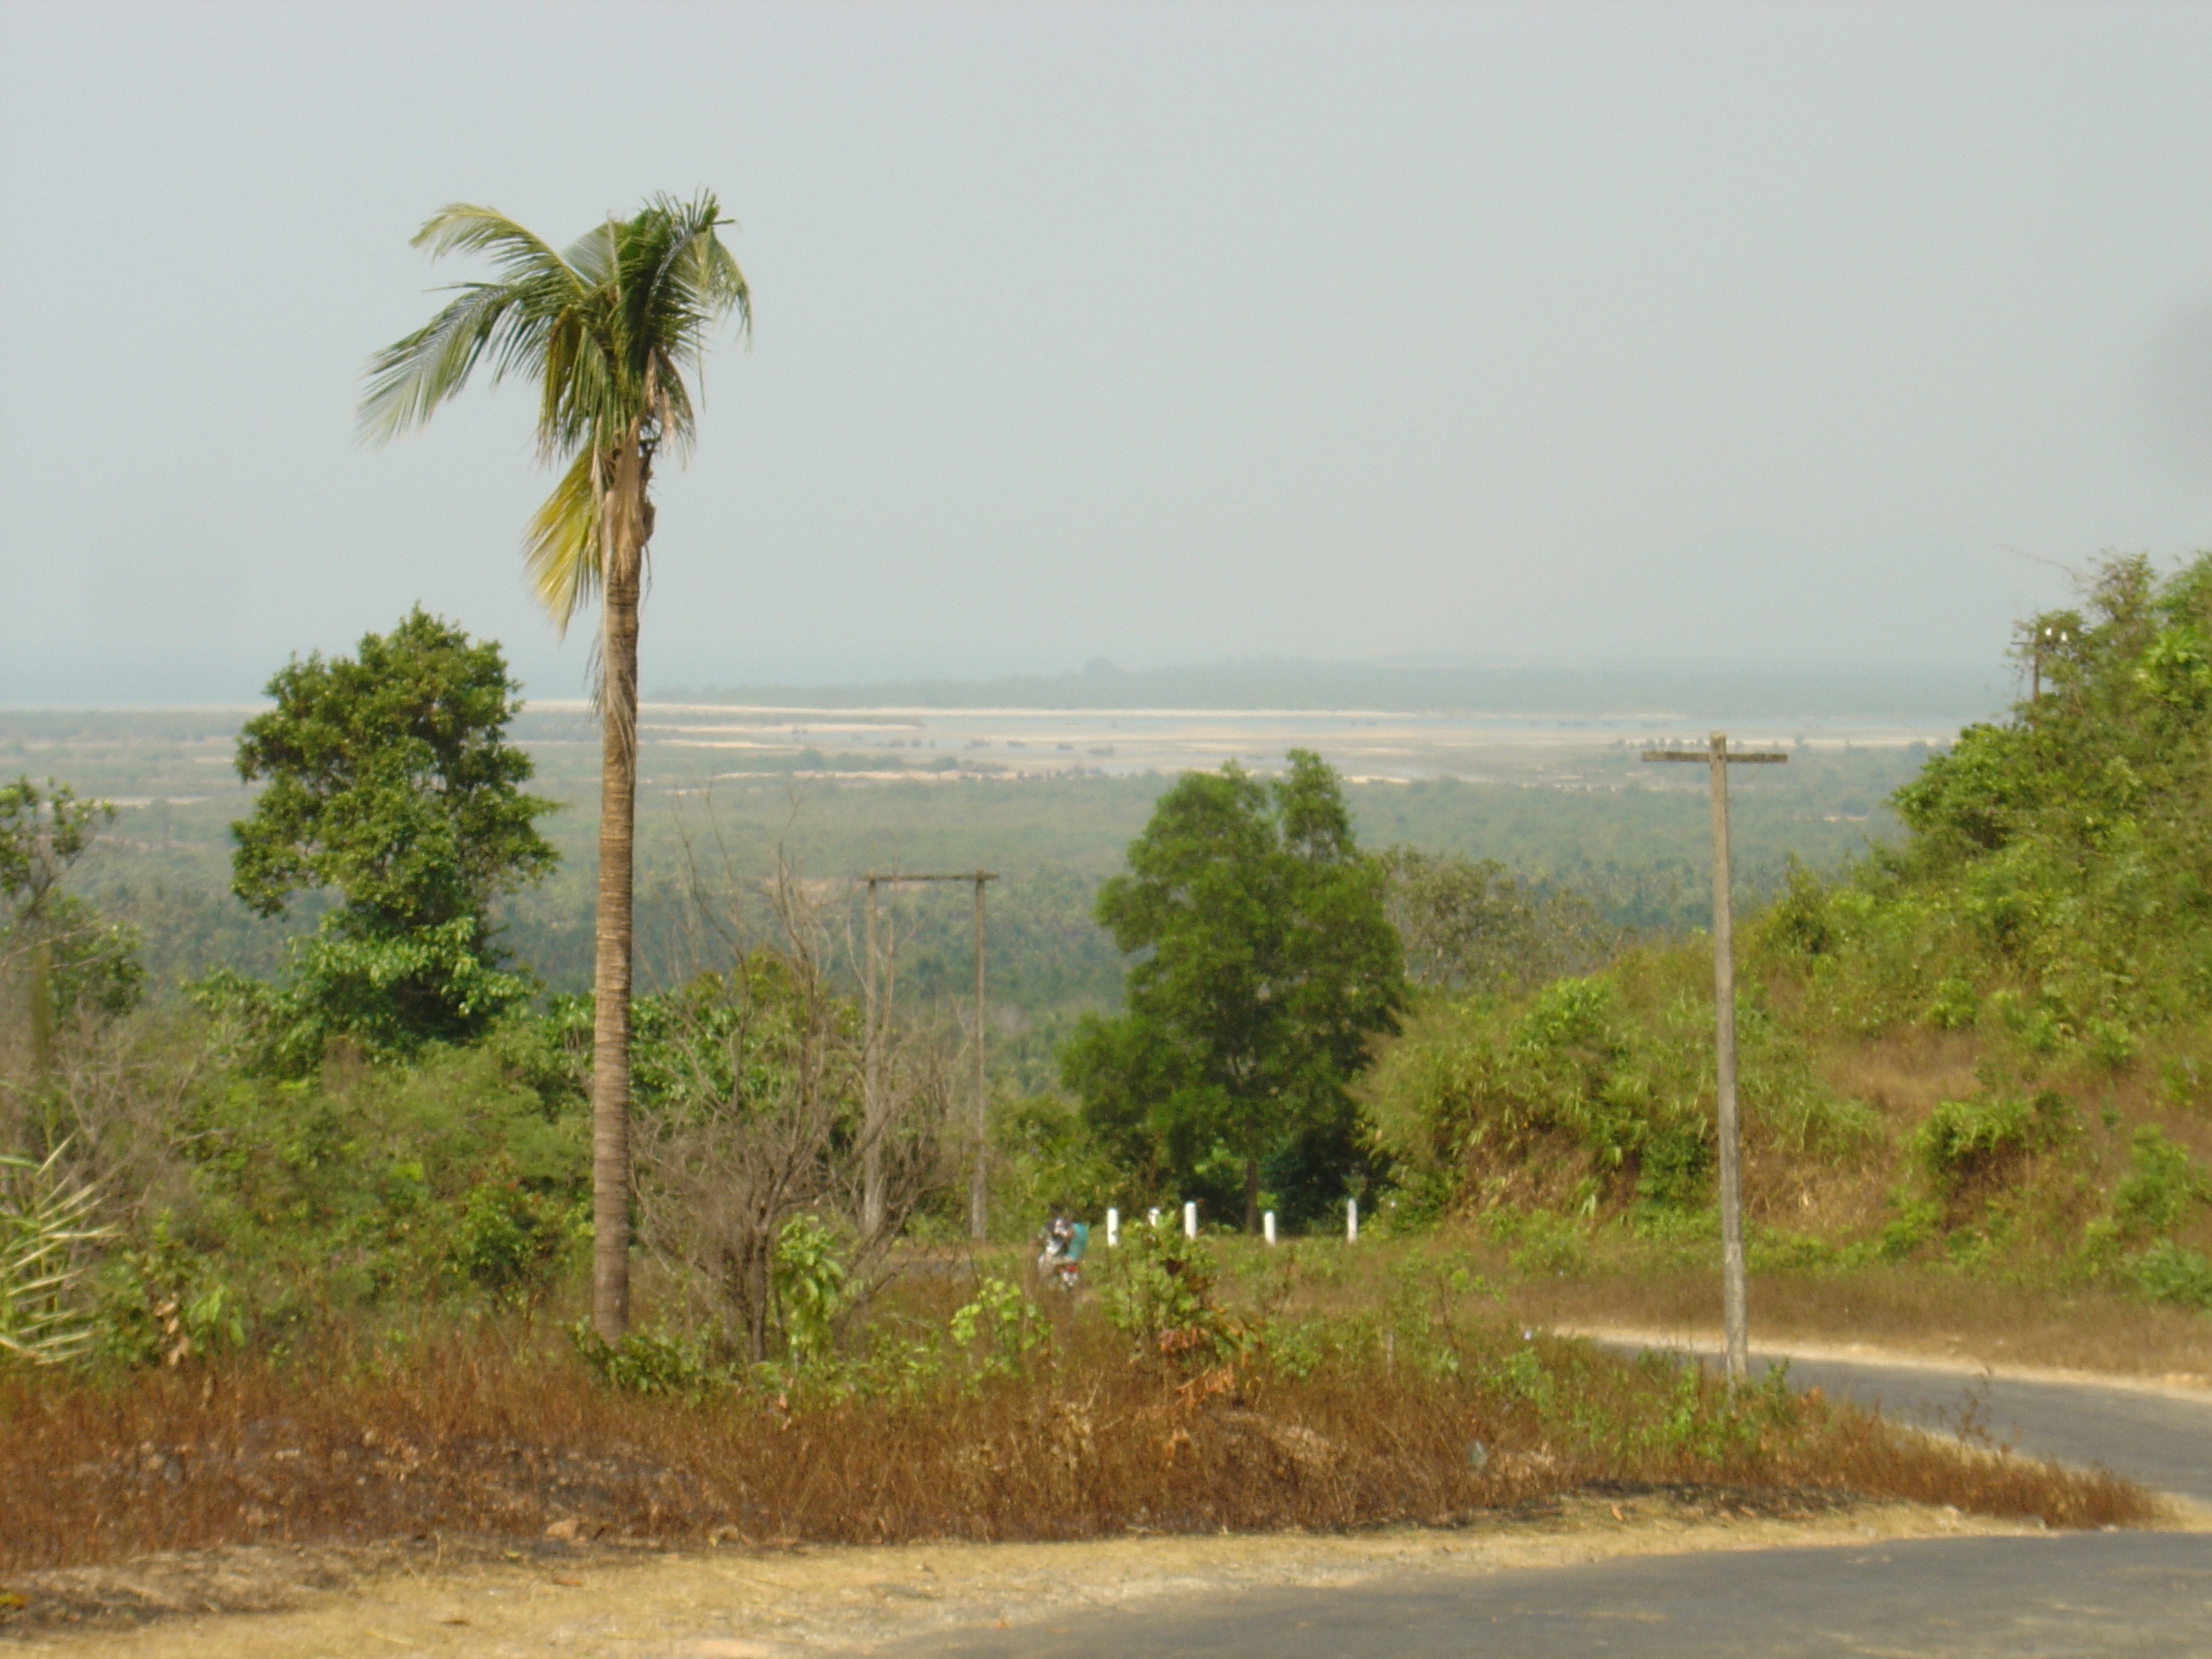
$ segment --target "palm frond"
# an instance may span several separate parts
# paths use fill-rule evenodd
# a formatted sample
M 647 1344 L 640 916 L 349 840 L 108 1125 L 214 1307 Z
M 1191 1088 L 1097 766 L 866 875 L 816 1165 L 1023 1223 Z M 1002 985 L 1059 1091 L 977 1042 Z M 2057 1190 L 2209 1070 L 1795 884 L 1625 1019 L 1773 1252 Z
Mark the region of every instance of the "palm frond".
M 495 383 L 512 373 L 535 374 L 541 366 L 543 320 L 574 301 L 579 288 L 575 276 L 550 247 L 522 227 L 488 209 L 458 203 L 440 210 L 412 240 L 435 258 L 454 252 L 489 252 L 506 281 L 470 283 L 427 325 L 375 355 L 370 361 L 357 420 L 362 441 L 378 444 L 427 421 L 438 404 L 459 394 L 482 361 L 490 360 Z
M 713 194 L 703 192 L 689 201 L 656 195 L 629 219 L 607 219 L 559 252 L 521 226 L 488 208 L 454 203 L 433 216 L 413 240 L 434 258 L 460 252 L 488 255 L 500 280 L 467 284 L 430 322 L 371 359 L 360 411 L 361 436 L 378 443 L 423 422 L 483 367 L 494 380 L 525 375 L 538 386 L 537 442 L 541 459 L 562 466 L 562 478 L 531 520 L 523 544 L 530 585 L 561 628 L 598 594 L 607 550 L 603 544 L 609 454 L 651 434 L 678 457 L 689 450 L 696 423 L 687 372 L 696 368 L 714 330 L 734 313 L 741 332 L 750 330 L 750 290 L 733 256 L 716 234 L 724 220 Z
M 458 393 L 465 385 L 514 298 L 511 290 L 496 284 L 470 285 L 424 326 L 381 350 L 370 360 L 357 419 L 357 433 L 363 441 L 380 443 L 427 421 L 438 405 Z
M 78 1357 L 93 1343 L 94 1324 L 76 1305 L 71 1292 L 87 1272 L 79 1247 L 109 1237 L 113 1230 L 88 1224 L 98 1195 L 94 1186 L 66 1178 L 58 1167 L 66 1147 L 58 1147 L 42 1162 L 0 1153 L 0 1351 L 33 1364 L 53 1365 Z
M 544 609 L 564 634 L 576 611 L 596 596 L 601 576 L 601 514 L 597 475 L 598 453 L 587 449 L 578 453 L 555 488 L 533 514 L 526 532 L 524 553 L 530 586 Z
M 520 283 L 533 276 L 568 270 L 562 258 L 533 233 L 495 210 L 471 204 L 448 204 L 428 219 L 410 243 L 435 259 L 454 252 L 489 252 L 509 283 Z
M 577 239 L 563 253 L 565 261 L 576 274 L 582 288 L 595 294 L 611 293 L 617 279 L 623 223 L 610 216 Z

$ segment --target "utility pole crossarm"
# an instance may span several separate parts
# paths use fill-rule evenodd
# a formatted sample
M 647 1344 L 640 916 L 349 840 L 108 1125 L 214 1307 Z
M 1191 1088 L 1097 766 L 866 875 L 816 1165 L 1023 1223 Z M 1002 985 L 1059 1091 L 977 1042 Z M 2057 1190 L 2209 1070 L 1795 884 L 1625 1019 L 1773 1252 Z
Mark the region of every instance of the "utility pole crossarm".
M 1641 758 L 1646 762 L 1685 762 L 1710 763 L 1715 757 L 1711 749 L 1692 750 L 1648 750 L 1642 752 Z M 1785 763 L 1790 757 L 1784 751 L 1725 750 L 1723 757 L 1729 763 Z
M 999 873 L 979 870 L 952 872 L 919 873 L 866 872 L 855 876 L 853 879 L 870 885 L 933 882 L 986 882 L 1000 878 Z

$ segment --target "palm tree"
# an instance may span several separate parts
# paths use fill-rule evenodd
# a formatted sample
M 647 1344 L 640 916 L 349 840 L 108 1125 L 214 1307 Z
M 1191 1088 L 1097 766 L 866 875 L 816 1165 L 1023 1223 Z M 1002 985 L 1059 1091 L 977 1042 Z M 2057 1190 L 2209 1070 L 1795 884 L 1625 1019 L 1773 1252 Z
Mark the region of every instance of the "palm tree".
M 362 437 L 380 443 L 422 423 L 487 362 L 495 384 L 512 374 L 535 380 L 539 393 L 536 434 L 542 459 L 566 465 L 559 482 L 530 521 L 524 541 L 526 566 L 538 596 L 563 632 L 579 607 L 601 599 L 599 698 L 603 750 L 594 972 L 593 1122 L 593 1325 L 605 1340 L 617 1340 L 627 1328 L 629 1178 L 629 1113 L 638 608 L 653 513 L 649 492 L 656 455 L 668 447 L 681 459 L 695 438 L 695 410 L 684 373 L 696 367 L 716 327 L 734 312 L 741 331 L 750 327 L 750 294 L 739 267 L 716 233 L 724 220 L 711 193 L 686 203 L 657 195 L 629 220 L 609 219 L 561 252 L 500 213 L 463 204 L 441 209 L 413 239 L 431 255 L 487 253 L 498 280 L 460 284 L 458 295 L 425 325 L 372 358 L 359 413 Z

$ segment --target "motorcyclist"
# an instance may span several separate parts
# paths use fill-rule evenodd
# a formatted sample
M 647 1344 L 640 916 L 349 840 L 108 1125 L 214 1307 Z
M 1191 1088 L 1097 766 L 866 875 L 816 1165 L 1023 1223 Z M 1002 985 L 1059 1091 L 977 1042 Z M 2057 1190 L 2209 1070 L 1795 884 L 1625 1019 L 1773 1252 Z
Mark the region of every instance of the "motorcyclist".
M 1054 1203 L 1041 1236 L 1042 1248 L 1038 1261 L 1040 1274 L 1067 1290 L 1074 1290 L 1079 1279 L 1080 1263 L 1087 1245 L 1087 1224 L 1069 1217 L 1065 1203 Z

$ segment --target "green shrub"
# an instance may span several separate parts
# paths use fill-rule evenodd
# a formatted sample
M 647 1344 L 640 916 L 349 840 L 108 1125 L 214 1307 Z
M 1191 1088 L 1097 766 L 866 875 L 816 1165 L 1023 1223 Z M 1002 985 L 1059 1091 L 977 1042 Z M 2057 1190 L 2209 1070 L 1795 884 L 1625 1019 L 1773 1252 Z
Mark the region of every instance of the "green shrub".
M 156 1217 L 143 1245 L 121 1250 L 105 1265 L 99 1300 L 98 1351 L 102 1359 L 128 1366 L 179 1365 L 193 1358 L 210 1358 L 243 1346 L 248 1334 L 242 1299 L 211 1255 L 197 1250 L 173 1232 L 167 1217 Z
M 1112 1253 L 1102 1284 L 1102 1305 L 1110 1322 L 1133 1340 L 1140 1354 L 1183 1365 L 1209 1364 L 1238 1349 L 1246 1336 L 1243 1327 L 1227 1315 L 1214 1295 L 1215 1277 L 1211 1252 L 1205 1241 L 1187 1239 L 1164 1218 L 1160 1224 L 1133 1225 L 1122 1232 L 1121 1247 Z
M 1516 1268 L 1526 1273 L 1559 1274 L 1580 1273 L 1589 1265 L 1589 1243 L 1584 1231 L 1568 1218 L 1541 1210 L 1524 1212 L 1498 1211 L 1485 1218 L 1484 1231 L 1493 1241 L 1511 1247 L 1510 1261 Z
M 817 1363 L 827 1358 L 838 1317 L 847 1304 L 848 1272 L 837 1234 L 817 1216 L 803 1213 L 791 1217 L 778 1231 L 771 1259 L 770 1280 L 790 1358 L 795 1369 Z
M 982 1279 L 971 1299 L 956 1310 L 948 1322 L 947 1334 L 955 1349 L 967 1352 L 970 1384 L 987 1377 L 1012 1376 L 1018 1370 L 1024 1359 L 1044 1341 L 1048 1328 L 1031 1300 L 1011 1280 L 994 1276 Z
M 471 1282 L 498 1300 L 513 1305 L 534 1306 L 544 1300 L 564 1267 L 571 1264 L 589 1233 L 589 1210 L 586 1201 L 561 1194 L 538 1191 L 510 1182 L 481 1184 L 471 1189 L 465 1198 L 452 1256 Z
M 1922 1018 L 1929 1024 L 1945 1030 L 1964 1029 L 1973 1025 L 1979 1011 L 1979 1000 L 1972 984 L 1965 978 L 1954 975 L 1937 981 L 1922 1012 Z
M 175 1237 L 203 1256 L 219 1259 L 248 1328 L 337 1311 L 471 1292 L 525 1304 L 541 1297 L 573 1257 L 586 1183 L 585 1117 L 580 1109 L 550 1112 L 544 1096 L 488 1050 L 437 1050 L 413 1064 L 331 1066 L 319 1077 L 289 1080 L 246 1073 L 217 1079 L 192 1107 L 185 1123 L 191 1164 L 189 1202 L 176 1206 Z
M 704 1339 L 657 1330 L 631 1332 L 612 1344 L 599 1335 L 586 1322 L 580 1321 L 567 1328 L 578 1354 L 603 1384 L 623 1392 L 696 1401 L 728 1389 L 737 1379 L 729 1368 L 714 1361 Z
M 2162 1239 L 2123 1263 L 2124 1273 L 2135 1291 L 2146 1300 L 2212 1311 L 2212 1264 L 2204 1255 Z
M 2045 1091 L 2028 1102 L 2009 1093 L 1939 1103 L 1908 1137 L 1907 1148 L 1911 1158 L 1938 1193 L 1953 1197 L 1972 1185 L 2001 1180 L 2028 1153 L 2052 1145 L 2072 1132 L 2075 1123 L 2071 1106 L 2056 1092 Z
M 2170 1140 L 2154 1126 L 2142 1126 L 2136 1131 L 2130 1145 L 2130 1170 L 2114 1187 L 2112 1204 L 2112 1218 L 2124 1231 L 2140 1235 L 2163 1233 L 2178 1224 L 2195 1202 L 2212 1201 L 2212 1185 L 2191 1158 L 2186 1150 Z

